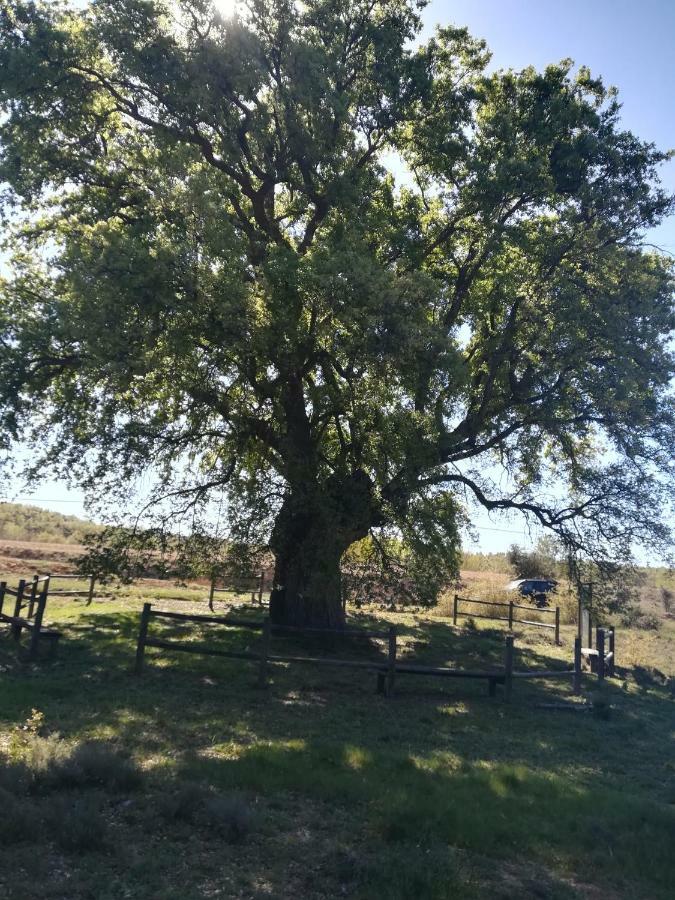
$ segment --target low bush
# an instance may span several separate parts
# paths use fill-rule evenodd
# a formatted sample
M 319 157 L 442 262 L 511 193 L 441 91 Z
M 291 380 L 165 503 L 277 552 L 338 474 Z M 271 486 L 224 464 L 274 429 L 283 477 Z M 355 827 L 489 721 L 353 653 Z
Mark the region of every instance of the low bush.
M 394 848 L 378 843 L 377 852 L 353 860 L 352 870 L 342 873 L 342 879 L 350 894 L 359 900 L 369 900 L 374 897 L 386 897 L 390 900 L 408 900 L 412 898 L 423 898 L 427 900 L 446 900 L 451 897 L 455 900 L 463 900 L 477 896 L 466 883 L 467 875 L 463 868 L 461 859 L 451 850 L 436 842 L 426 848 L 411 842 Z M 494 896 L 506 898 L 506 894 L 500 894 Z M 405 858 L 405 865 L 400 864 Z
M 161 794 L 158 801 L 158 812 L 163 819 L 170 822 L 174 821 L 191 822 L 195 821 L 208 795 L 206 788 L 198 783 L 190 782 L 183 782 L 174 789 Z
M 51 798 L 47 818 L 50 834 L 61 849 L 73 853 L 95 852 L 105 848 L 108 830 L 108 826 L 95 797 L 87 796 L 66 797 L 62 796 Z
M 74 786 L 83 786 L 100 787 L 112 792 L 121 792 L 137 790 L 141 785 L 142 775 L 133 762 L 105 743 L 91 741 L 79 745 L 56 764 L 57 774 L 62 783 Z
M 43 788 L 50 789 L 59 786 L 61 781 L 60 769 L 67 760 L 71 750 L 70 746 L 60 738 L 59 734 L 53 734 L 47 737 L 43 737 L 38 734 L 28 734 L 24 739 L 23 743 L 22 760 L 28 773 L 32 787 L 38 789 Z
M 56 734 L 45 737 L 35 734 L 29 734 L 22 739 L 21 758 L 13 763 L 14 771 L 12 778 L 25 780 L 30 788 L 37 791 L 67 788 L 92 787 L 101 788 L 111 792 L 120 792 L 136 790 L 141 786 L 142 775 L 133 762 L 105 743 L 98 741 L 89 741 L 73 747 Z M 0 782 L 10 776 L 7 767 L 5 775 L 0 777 Z
M 621 624 L 627 628 L 634 628 L 642 630 L 657 631 L 661 626 L 661 622 L 658 616 L 652 613 L 645 612 L 637 605 L 631 607 L 624 612 L 621 619 Z
M 7 845 L 35 839 L 39 834 L 42 822 L 37 807 L 24 796 L 19 798 L 13 793 L 0 787 L 0 807 L 2 811 L 0 818 L 0 844 Z
M 30 774 L 25 764 L 19 760 L 11 760 L 4 757 L 0 757 L 0 791 L 7 792 L 14 795 L 21 794 L 25 794 L 28 790 L 31 783 L 31 779 Z
M 241 841 L 249 834 L 253 824 L 253 811 L 249 802 L 245 796 L 239 793 L 219 794 L 212 793 L 205 785 L 190 781 L 177 783 L 174 788 L 162 793 L 158 799 L 156 810 L 165 822 L 182 822 L 197 825 L 219 835 L 232 844 Z
M 234 843 L 244 840 L 251 830 L 253 823 L 253 812 L 249 803 L 243 795 L 236 793 L 226 795 L 215 795 L 210 797 L 204 802 L 203 811 L 205 819 L 210 828 L 217 832 L 229 842 Z

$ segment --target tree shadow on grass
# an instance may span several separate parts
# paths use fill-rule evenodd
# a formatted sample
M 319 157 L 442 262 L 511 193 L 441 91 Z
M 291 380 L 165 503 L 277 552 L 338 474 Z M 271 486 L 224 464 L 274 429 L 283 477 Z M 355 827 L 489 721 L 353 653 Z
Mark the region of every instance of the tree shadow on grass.
M 268 796 L 280 793 L 299 793 L 321 801 L 358 807 L 371 840 L 382 845 L 402 848 L 414 844 L 431 849 L 442 845 L 462 848 L 493 859 L 529 858 L 545 864 L 555 847 L 555 868 L 624 888 L 632 883 L 641 885 L 653 899 L 667 896 L 671 886 L 672 829 L 675 825 L 675 811 L 637 797 L 572 783 L 563 776 L 506 763 L 461 763 L 451 768 L 439 760 L 422 760 L 403 752 L 370 750 L 366 745 L 296 741 L 248 748 L 235 758 L 185 758 L 180 773 L 187 777 L 198 777 L 227 790 L 242 788 Z M 406 865 L 403 852 L 398 867 Z
M 406 755 L 473 762 L 525 765 L 543 771 L 582 772 L 586 783 L 591 777 L 636 784 L 653 794 L 675 798 L 674 772 L 667 768 L 673 741 L 672 725 L 675 705 L 666 687 L 658 685 L 640 693 L 624 689 L 625 680 L 607 680 L 601 692 L 611 708 L 609 721 L 597 718 L 590 712 L 545 711 L 537 705 L 571 699 L 571 681 L 516 681 L 511 705 L 488 696 L 485 682 L 398 675 L 395 696 L 389 700 L 375 694 L 375 673 L 365 670 L 349 670 L 298 664 L 271 667 L 272 685 L 267 691 L 256 689 L 257 663 L 149 650 L 143 676 L 132 675 L 139 617 L 137 612 L 85 612 L 74 625 L 66 624 L 58 661 L 25 666 L 16 662 L 14 643 L 0 638 L 0 662 L 6 689 L 0 695 L 0 715 L 8 722 L 22 722 L 34 707 L 43 711 L 51 725 L 67 736 L 107 734 L 143 754 L 160 754 L 173 761 L 192 751 L 222 753 L 227 746 L 237 747 L 302 739 L 314 743 L 343 740 L 348 734 L 370 755 L 405 747 Z M 441 622 L 425 622 L 405 632 L 414 639 L 404 661 L 469 668 L 498 668 L 503 662 L 504 630 L 459 631 Z M 229 650 L 255 649 L 260 636 L 255 632 L 152 622 L 162 637 L 191 638 Z M 552 649 L 551 656 L 539 645 L 517 647 L 517 668 L 553 669 L 566 665 Z M 383 656 L 382 644 L 321 647 L 321 654 Z M 303 639 L 273 640 L 273 649 L 318 650 Z M 584 690 L 596 693 L 600 687 L 595 679 L 585 678 Z M 380 631 L 387 624 L 374 620 Z
M 0 712 L 6 722 L 22 722 L 33 708 L 43 711 L 48 725 L 70 739 L 101 735 L 143 758 L 153 760 L 158 778 L 203 780 L 227 790 L 247 790 L 287 809 L 291 797 L 359 818 L 358 834 L 389 864 L 386 871 L 364 852 L 353 896 L 385 896 L 375 884 L 388 884 L 392 896 L 414 896 L 397 892 L 396 884 L 404 884 L 403 860 L 417 859 L 417 896 L 434 896 L 450 878 L 448 846 L 504 862 L 513 855 L 537 859 L 543 867 L 553 852 L 558 870 L 594 872 L 619 888 L 643 881 L 651 898 L 664 897 L 670 857 L 663 838 L 672 834 L 675 784 L 667 764 L 672 746 L 673 702 L 664 686 L 651 684 L 639 693 L 625 690 L 620 680 L 609 680 L 602 689 L 613 710 L 608 721 L 588 713 L 546 712 L 536 704 L 570 696 L 570 687 L 557 682 L 516 682 L 512 704 L 488 697 L 485 683 L 399 676 L 393 699 L 376 696 L 374 672 L 297 665 L 273 667 L 271 688 L 256 690 L 256 663 L 149 650 L 145 670 L 140 678 L 131 674 L 139 620 L 138 612 L 84 612 L 75 624 L 66 623 L 58 661 L 27 666 L 16 662 L 14 643 L 0 639 L 0 662 L 5 666 Z M 470 668 L 498 668 L 503 660 L 504 630 L 460 631 L 442 622 L 424 622 L 400 629 L 409 642 L 405 660 Z M 260 637 L 256 632 L 153 622 L 153 633 L 241 650 L 253 648 Z M 519 645 L 516 667 L 550 669 L 564 665 L 556 651 Z M 335 642 L 320 653 L 383 654 L 382 643 Z M 274 640 L 274 647 L 317 651 L 315 642 L 288 638 Z M 426 874 L 419 847 L 445 861 Z M 383 631 L 388 623 L 372 619 L 369 625 Z M 546 896 L 564 889 L 557 880 Z M 587 678 L 584 688 L 597 690 L 598 684 Z M 253 862 L 252 878 L 261 868 Z
M 60 658 L 48 669 L 75 676 L 91 677 L 97 673 L 113 679 L 126 678 L 133 664 L 139 617 L 135 612 L 86 613 L 75 623 L 65 623 Z M 445 665 L 460 669 L 501 670 L 504 658 L 504 631 L 500 629 L 458 630 L 446 624 L 426 621 L 400 630 L 404 639 L 412 639 L 399 657 L 400 661 L 430 665 Z M 374 676 L 367 671 L 313 669 L 311 665 L 293 664 L 286 670 L 274 666 L 273 677 L 282 690 L 293 691 L 294 681 L 300 691 L 371 692 L 375 683 Z M 212 671 L 218 679 L 226 668 L 231 672 L 230 680 L 244 683 L 255 678 L 254 664 L 231 661 L 148 650 L 147 668 L 161 666 L 162 677 L 207 678 Z M 253 631 L 152 620 L 151 633 L 166 639 L 187 640 L 225 650 L 257 652 L 260 636 Z M 368 659 L 385 662 L 384 644 L 352 639 L 321 641 L 300 636 L 275 637 L 271 652 L 344 658 Z M 460 681 L 443 681 L 431 677 L 398 675 L 397 695 L 435 696 L 442 694 L 450 699 L 466 697 L 470 702 L 485 692 L 486 685 Z M 516 646 L 516 669 L 565 669 L 570 664 L 533 646 Z M 569 685 L 561 680 L 555 683 L 517 681 L 514 687 L 514 700 L 569 692 Z M 7 670 L 17 669 L 13 641 L 0 639 L 0 653 Z M 387 623 L 369 616 L 369 626 L 384 632 Z M 613 681 L 605 687 L 611 693 Z

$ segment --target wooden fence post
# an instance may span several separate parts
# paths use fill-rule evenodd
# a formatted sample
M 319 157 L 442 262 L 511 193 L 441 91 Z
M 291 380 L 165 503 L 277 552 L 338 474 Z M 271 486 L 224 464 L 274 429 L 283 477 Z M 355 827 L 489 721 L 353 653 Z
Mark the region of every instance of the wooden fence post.
M 144 603 L 141 615 L 139 632 L 136 655 L 135 666 L 135 674 L 140 675 L 142 670 L 144 659 L 145 647 L 152 605 L 149 603 Z
M 514 645 L 514 637 L 511 635 L 507 635 L 505 641 L 504 672 L 504 698 L 507 703 L 511 700 L 513 679 Z
M 88 595 L 86 603 L 87 606 L 91 605 L 93 600 L 95 580 L 95 576 L 92 574 L 88 576 L 89 578 L 89 582 Z
M 458 611 L 458 595 L 456 594 L 454 595 L 453 610 L 453 625 L 457 625 Z
M 392 696 L 394 691 L 396 668 L 397 642 L 396 626 L 390 626 L 388 633 L 388 663 L 386 693 L 387 696 Z
M 581 692 L 581 666 L 582 658 L 581 649 L 582 641 L 581 637 L 577 635 L 575 638 L 574 647 L 574 671 L 573 690 L 575 695 L 579 695 Z
M 0 581 L 0 615 L 2 614 L 3 610 L 4 603 L 4 599 L 6 594 L 6 587 L 7 585 L 6 581 Z
M 270 650 L 271 628 L 271 623 L 269 617 L 264 620 L 261 638 L 261 644 L 260 659 L 257 686 L 264 689 L 267 685 L 267 680 L 268 658 Z
M 260 575 L 258 595 L 259 606 L 262 607 L 262 603 L 264 583 L 264 572 L 261 572 Z
M 15 619 L 20 617 L 24 592 L 26 583 L 25 579 L 20 579 L 17 589 L 17 593 L 14 611 L 14 617 Z M 14 622 L 11 627 L 11 632 L 13 637 L 17 642 L 20 640 L 22 628 L 20 624 Z
M 609 652 L 611 655 L 608 666 L 608 677 L 614 677 L 615 673 L 615 627 L 611 626 L 609 630 Z
M 595 645 L 594 647 L 593 628 L 589 612 L 588 627 L 588 648 L 598 650 L 598 635 L 600 630 L 599 626 L 596 626 L 595 633 Z M 597 675 L 599 667 L 599 656 L 597 654 L 592 654 L 589 658 L 590 668 L 592 673 Z
M 596 645 L 598 653 L 598 665 L 597 669 L 598 679 L 600 682 L 604 682 L 605 676 L 605 628 L 598 628 L 596 632 Z
M 574 694 L 581 694 L 581 638 L 577 635 L 574 639 Z
M 39 649 L 40 635 L 48 594 L 48 581 L 41 592 L 37 601 L 37 610 L 33 624 L 29 648 L 29 659 L 33 660 L 37 658 Z
M 510 631 L 513 627 L 513 609 L 514 605 L 512 600 L 510 600 L 509 602 L 508 621 L 508 625 Z
M 213 606 L 215 590 L 215 576 L 213 576 L 211 580 L 210 588 L 208 605 L 210 610 L 213 611 Z
M 28 609 L 26 618 L 29 619 L 33 618 L 35 611 L 35 607 L 37 599 L 37 592 L 39 575 L 35 574 L 32 579 L 30 589 L 30 593 L 28 601 Z
M 561 643 L 560 638 L 560 608 L 556 605 L 555 612 L 555 642 L 558 647 Z

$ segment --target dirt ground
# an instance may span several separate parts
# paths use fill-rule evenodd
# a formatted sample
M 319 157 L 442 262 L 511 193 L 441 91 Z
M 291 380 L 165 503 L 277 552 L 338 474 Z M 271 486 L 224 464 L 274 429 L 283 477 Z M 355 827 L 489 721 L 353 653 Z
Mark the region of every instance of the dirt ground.
M 30 574 L 36 569 L 47 571 L 60 574 L 72 571 L 75 564 L 75 560 L 85 552 L 84 546 L 76 544 L 67 544 L 18 541 L 0 539 L 0 571 L 5 573 Z

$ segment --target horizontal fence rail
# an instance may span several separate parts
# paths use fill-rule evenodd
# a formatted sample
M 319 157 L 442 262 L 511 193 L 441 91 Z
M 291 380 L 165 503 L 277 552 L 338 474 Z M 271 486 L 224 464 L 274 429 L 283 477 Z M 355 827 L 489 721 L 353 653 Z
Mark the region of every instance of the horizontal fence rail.
M 386 632 L 355 629 L 337 629 L 276 625 L 267 618 L 263 622 L 229 617 L 182 613 L 153 609 L 151 603 L 145 603 L 141 615 L 134 670 L 139 675 L 143 669 L 146 647 L 153 647 L 159 649 L 258 662 L 258 685 L 267 685 L 267 672 L 269 664 L 306 664 L 376 671 L 378 692 L 389 696 L 393 694 L 396 675 L 425 675 L 439 677 L 478 679 L 488 681 L 488 694 L 495 697 L 497 684 L 504 685 L 504 699 L 510 699 L 513 673 L 513 636 L 506 637 L 504 666 L 486 670 L 465 670 L 442 666 L 432 666 L 398 661 L 397 631 L 393 625 Z M 321 634 L 336 637 L 356 637 L 387 642 L 386 656 L 378 659 L 351 659 L 270 652 L 271 636 L 284 634 Z M 261 632 L 261 642 L 256 650 L 235 651 L 210 647 L 201 643 L 154 637 L 149 634 L 151 619 L 161 619 L 198 624 L 216 624 L 231 628 L 241 628 Z
M 571 668 L 567 669 L 543 670 L 534 670 L 530 671 L 526 670 L 514 672 L 513 675 L 514 678 L 528 679 L 539 678 L 552 678 L 561 677 L 559 678 L 573 677 L 575 672 L 575 668 Z
M 491 601 L 461 597 L 455 593 L 453 601 L 453 624 L 457 624 L 458 617 L 462 616 L 497 621 L 507 622 L 510 630 L 513 629 L 514 624 L 524 625 L 551 630 L 555 632 L 555 644 L 560 646 L 560 610 L 558 606 L 550 608 L 542 608 L 513 602 Z M 460 611 L 459 603 L 464 603 L 507 609 L 509 613 L 505 616 Z M 515 610 L 523 610 L 543 614 L 549 614 L 554 616 L 554 623 L 549 623 L 519 618 L 515 614 Z
M 216 594 L 221 593 L 237 594 L 244 593 L 250 593 L 252 603 L 257 599 L 259 607 L 263 605 L 263 594 L 265 586 L 265 578 L 264 571 L 246 576 L 242 576 L 238 578 L 233 578 L 221 587 L 216 587 L 217 578 L 213 577 L 211 581 L 209 595 L 209 607 L 213 612 L 213 606 Z
M 51 587 L 50 592 L 52 596 L 87 597 L 87 607 L 93 601 L 95 582 L 95 576 L 91 574 L 68 573 L 64 574 L 49 574 L 52 584 L 55 579 L 74 581 L 87 581 L 88 585 L 86 589 L 82 590 L 66 588 L 57 588 Z
M 581 638 L 577 637 L 580 657 L 588 659 L 591 669 L 597 676 L 599 681 L 604 681 L 605 677 L 614 677 L 615 673 L 616 647 L 616 640 L 615 629 L 612 625 L 607 628 L 596 627 L 595 631 L 596 647 L 581 647 Z
M 162 618 L 199 623 L 221 624 L 226 626 L 246 628 L 262 630 L 262 622 L 258 621 L 233 619 L 227 616 L 212 616 L 200 614 L 195 614 L 158 610 L 151 609 L 150 617 L 157 618 Z M 151 606 L 151 604 L 144 604 L 144 610 L 146 606 Z

